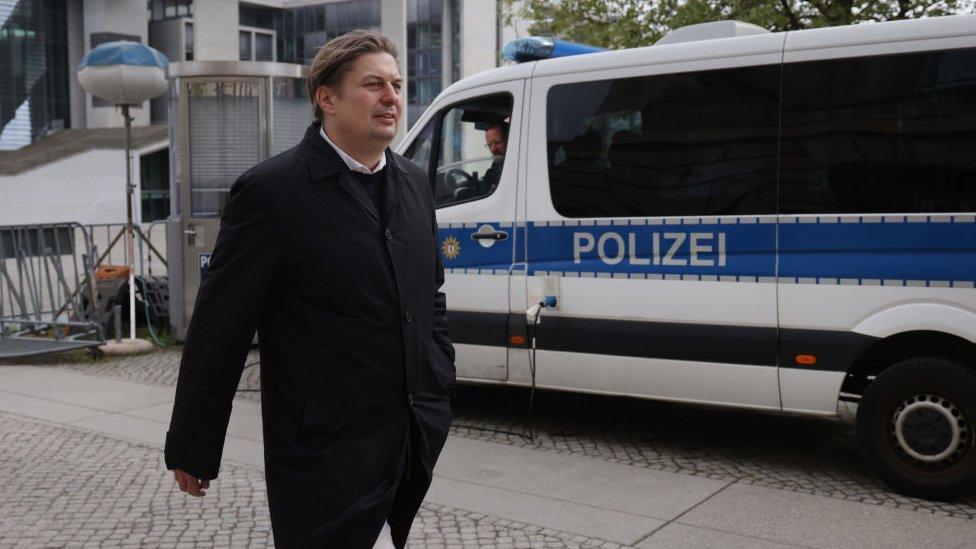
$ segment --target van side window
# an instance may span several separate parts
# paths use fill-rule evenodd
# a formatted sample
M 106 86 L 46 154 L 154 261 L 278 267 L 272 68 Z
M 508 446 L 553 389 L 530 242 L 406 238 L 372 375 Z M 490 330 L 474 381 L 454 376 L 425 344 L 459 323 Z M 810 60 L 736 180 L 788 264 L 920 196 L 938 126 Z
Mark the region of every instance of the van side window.
M 436 117 L 429 121 L 417 136 L 413 143 L 408 147 L 403 156 L 411 160 L 423 169 L 425 173 L 429 173 L 430 165 L 431 152 L 433 148 L 434 133 L 437 123 Z
M 550 193 L 556 210 L 565 217 L 599 217 L 775 214 L 780 66 L 751 67 L 558 85 L 549 90 L 547 102 L 547 138 Z
M 510 124 L 513 100 L 509 94 L 499 94 L 466 101 L 450 108 L 443 112 L 437 150 L 437 160 L 433 183 L 435 206 L 440 207 L 480 199 L 492 194 L 500 182 L 508 145 L 508 129 Z
M 899 213 L 976 211 L 976 49 L 793 63 L 784 66 L 782 149 L 781 156 L 781 212 L 786 213 Z

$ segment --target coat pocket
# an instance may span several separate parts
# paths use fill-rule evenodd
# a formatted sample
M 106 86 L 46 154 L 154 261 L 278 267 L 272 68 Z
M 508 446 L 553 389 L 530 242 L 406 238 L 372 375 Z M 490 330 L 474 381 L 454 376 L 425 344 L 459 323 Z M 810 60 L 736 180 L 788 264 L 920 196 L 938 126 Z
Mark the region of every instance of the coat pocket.
M 429 350 L 428 353 L 429 358 L 428 363 L 433 372 L 434 376 L 444 391 L 445 396 L 450 397 L 454 393 L 456 386 L 456 369 L 454 363 L 442 349 L 436 343 L 432 342 L 428 345 Z

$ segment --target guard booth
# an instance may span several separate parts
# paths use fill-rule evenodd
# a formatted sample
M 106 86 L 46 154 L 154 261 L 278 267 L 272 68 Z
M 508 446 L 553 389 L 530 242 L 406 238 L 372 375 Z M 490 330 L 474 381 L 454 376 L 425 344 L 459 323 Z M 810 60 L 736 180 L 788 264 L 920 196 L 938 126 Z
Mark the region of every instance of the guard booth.
M 171 214 L 167 223 L 167 253 L 169 260 L 170 321 L 173 335 L 184 339 L 202 274 L 209 261 L 219 228 L 219 217 L 231 186 L 238 176 L 257 163 L 292 147 L 299 142 L 312 118 L 312 108 L 305 90 L 305 69 L 302 65 L 270 62 L 234 61 L 202 61 L 169 64 L 171 98 L 169 105 Z

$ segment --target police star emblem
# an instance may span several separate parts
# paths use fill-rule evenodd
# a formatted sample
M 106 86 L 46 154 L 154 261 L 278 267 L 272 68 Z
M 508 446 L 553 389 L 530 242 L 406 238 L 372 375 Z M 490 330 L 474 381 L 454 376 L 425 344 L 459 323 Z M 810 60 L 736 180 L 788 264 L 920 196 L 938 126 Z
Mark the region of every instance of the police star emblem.
M 442 246 L 443 253 L 446 258 L 452 260 L 456 258 L 460 253 L 460 249 L 461 249 L 459 241 L 453 236 L 449 236 L 444 239 Z

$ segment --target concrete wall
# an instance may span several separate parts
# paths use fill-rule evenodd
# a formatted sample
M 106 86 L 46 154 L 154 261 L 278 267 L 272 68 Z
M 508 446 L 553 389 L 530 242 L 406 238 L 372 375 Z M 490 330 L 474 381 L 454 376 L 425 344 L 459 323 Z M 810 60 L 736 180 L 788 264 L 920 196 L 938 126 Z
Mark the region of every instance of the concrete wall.
M 125 174 L 125 151 L 116 149 L 106 150 L 91 150 L 12 176 L 0 176 L 0 186 L 4 199 L 0 201 L 0 225 L 13 225 L 74 221 L 84 224 L 107 223 L 124 223 L 126 219 Z M 168 146 L 163 142 L 134 152 L 132 165 L 133 177 L 136 187 L 134 198 L 134 218 L 138 221 L 141 217 L 139 173 L 139 157 Z
M 442 5 L 441 37 L 442 42 L 441 53 L 441 67 L 442 81 L 441 89 L 443 90 L 453 83 L 452 74 L 452 29 L 451 25 L 452 11 L 452 4 L 451 0 L 439 0 Z
M 114 33 L 137 36 L 143 44 L 148 44 L 148 23 L 147 6 L 145 2 L 129 0 L 84 0 L 84 42 L 85 52 L 90 50 L 91 42 L 90 38 L 93 33 Z M 86 95 L 86 127 L 91 128 L 118 127 L 124 126 L 124 120 L 119 109 L 113 106 L 95 106 L 90 95 Z M 149 104 L 147 100 L 137 109 L 132 109 L 130 113 L 134 119 L 134 126 L 148 126 L 150 122 Z
M 239 41 L 238 37 L 239 19 L 238 0 L 206 0 L 194 2 L 193 8 L 194 16 L 194 54 L 196 60 L 239 60 Z
M 407 77 L 407 21 L 406 0 L 381 0 L 381 32 L 391 37 L 397 45 L 399 57 L 398 62 L 403 79 L 403 89 L 405 93 L 408 88 Z M 394 148 L 400 141 L 407 131 L 407 110 L 406 97 L 404 93 L 403 108 L 397 133 L 393 143 Z
M 67 29 L 69 81 L 69 93 L 70 127 L 78 129 L 86 127 L 87 106 L 88 102 L 87 95 L 75 76 L 74 71 L 87 49 L 85 43 L 83 4 L 81 0 L 67 1 Z
M 460 69 L 462 78 L 498 66 L 497 53 L 499 49 L 497 42 L 497 23 L 496 0 L 464 0 L 461 4 L 461 23 L 460 27 L 461 39 L 461 58 Z

